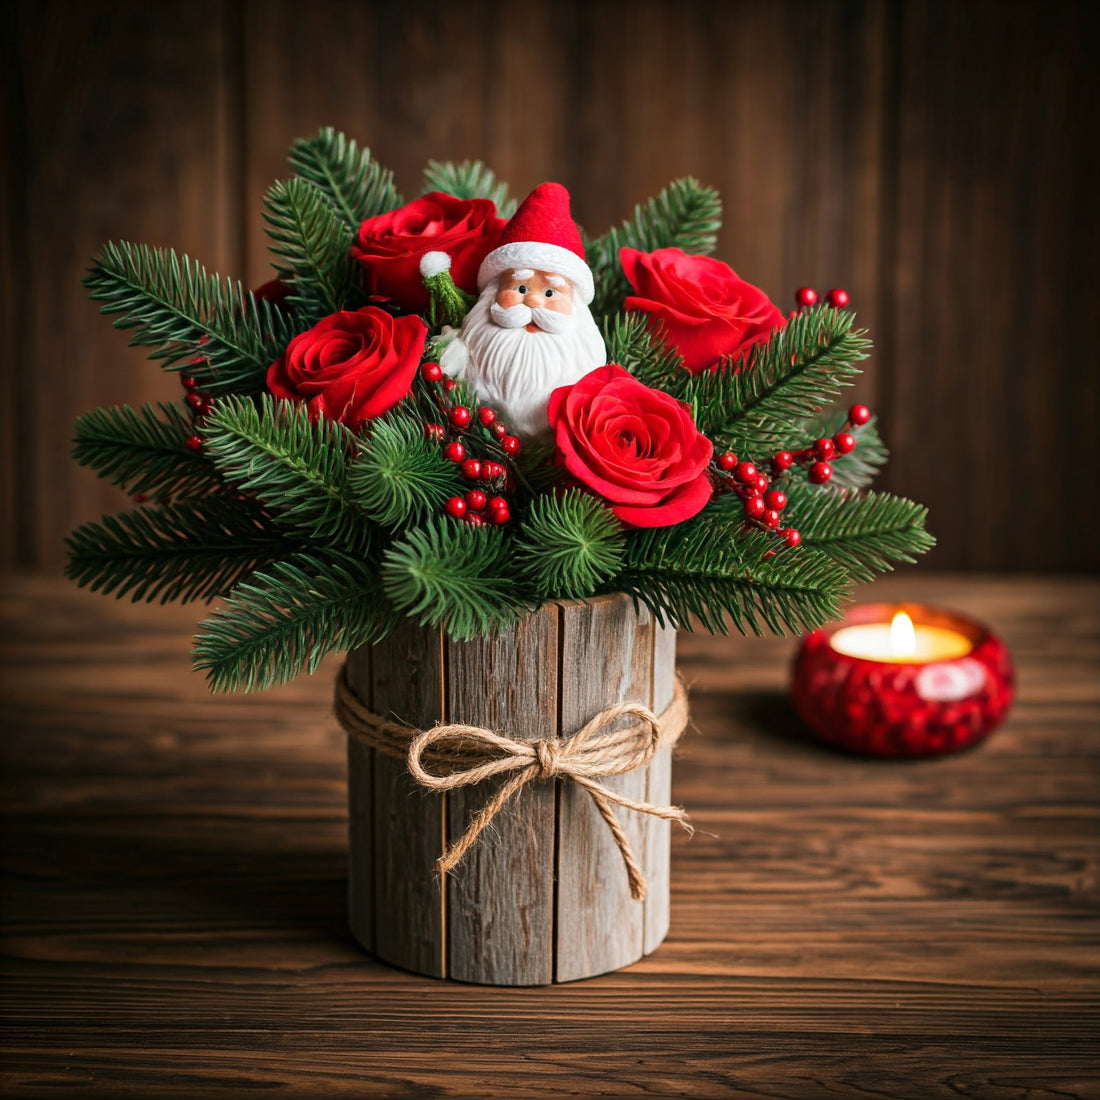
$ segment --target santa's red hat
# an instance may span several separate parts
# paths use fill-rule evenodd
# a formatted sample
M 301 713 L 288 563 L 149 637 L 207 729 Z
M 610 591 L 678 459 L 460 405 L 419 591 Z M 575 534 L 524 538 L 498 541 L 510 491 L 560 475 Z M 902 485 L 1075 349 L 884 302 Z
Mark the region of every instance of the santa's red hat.
M 490 280 L 507 270 L 525 268 L 552 272 L 568 278 L 583 302 L 588 305 L 595 295 L 592 273 L 586 262 L 584 249 L 580 233 L 570 214 L 570 198 L 567 189 L 558 183 L 548 182 L 537 186 L 527 197 L 502 232 L 499 246 L 487 255 L 480 267 L 478 275 L 478 289 L 483 290 Z

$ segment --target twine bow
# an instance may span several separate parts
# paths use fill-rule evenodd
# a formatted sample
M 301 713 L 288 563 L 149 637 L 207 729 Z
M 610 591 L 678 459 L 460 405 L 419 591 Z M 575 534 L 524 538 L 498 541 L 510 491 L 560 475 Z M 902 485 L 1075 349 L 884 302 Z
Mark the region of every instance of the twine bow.
M 673 702 L 659 717 L 640 703 L 621 703 L 603 710 L 570 737 L 521 742 L 482 727 L 459 724 L 440 725 L 409 737 L 408 729 L 374 715 L 353 695 L 342 671 L 337 683 L 336 713 L 343 726 L 372 746 L 394 755 L 406 755 L 408 771 L 422 787 L 443 792 L 469 786 L 491 778 L 508 775 L 490 800 L 475 814 L 462 836 L 445 850 L 435 864 L 441 873 L 453 869 L 501 809 L 529 782 L 560 777 L 578 784 L 588 792 L 615 840 L 626 868 L 631 896 L 638 901 L 645 897 L 646 881 L 611 804 L 681 824 L 690 834 L 693 830 L 682 807 L 662 806 L 630 798 L 601 784 L 597 778 L 626 773 L 646 764 L 660 748 L 676 743 L 687 723 L 687 701 L 683 683 L 677 681 Z M 404 732 L 407 754 L 396 751 Z M 623 717 L 631 720 L 627 726 L 612 728 Z

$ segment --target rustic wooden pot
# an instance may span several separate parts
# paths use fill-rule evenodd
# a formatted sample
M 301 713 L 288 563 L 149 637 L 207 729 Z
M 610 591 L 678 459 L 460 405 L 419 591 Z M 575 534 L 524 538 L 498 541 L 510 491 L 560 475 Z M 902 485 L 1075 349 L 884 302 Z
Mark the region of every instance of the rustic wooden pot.
M 565 778 L 528 784 L 501 811 L 453 871 L 441 877 L 434 866 L 446 843 L 458 837 L 500 779 L 445 793 L 425 792 L 408 775 L 404 762 L 374 750 L 352 735 L 349 739 L 349 916 L 351 929 L 361 944 L 386 962 L 422 974 L 484 984 L 537 985 L 576 980 L 618 969 L 655 950 L 669 929 L 669 821 L 623 809 L 616 811 L 647 880 L 646 898 L 632 900 L 622 856 L 588 794 Z M 629 597 L 618 595 L 547 604 L 507 632 L 466 643 L 451 642 L 439 631 L 406 625 L 383 643 L 348 653 L 347 674 L 351 690 L 371 709 L 423 730 L 441 722 L 469 722 L 527 741 L 574 732 L 601 710 L 621 701 L 637 701 L 661 714 L 674 697 L 675 631 L 659 627 L 644 609 L 637 614 Z M 670 748 L 664 748 L 645 766 L 601 782 L 633 798 L 667 806 L 670 799 Z

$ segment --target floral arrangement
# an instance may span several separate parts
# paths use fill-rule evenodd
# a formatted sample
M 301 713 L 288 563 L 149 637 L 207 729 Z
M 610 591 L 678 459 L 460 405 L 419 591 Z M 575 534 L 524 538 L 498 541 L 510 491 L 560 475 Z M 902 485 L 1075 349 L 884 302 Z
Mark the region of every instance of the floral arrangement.
M 74 458 L 133 495 L 134 510 L 79 527 L 69 538 L 69 575 L 83 585 L 135 599 L 221 600 L 196 637 L 195 662 L 216 689 L 255 689 L 313 670 L 326 652 L 377 642 L 405 618 L 463 640 L 505 626 L 544 601 L 621 590 L 665 622 L 717 631 L 807 631 L 836 616 L 851 585 L 929 548 L 921 505 L 865 488 L 887 455 L 866 407 L 830 410 L 870 347 L 839 290 L 822 301 L 806 287 L 788 316 L 711 253 L 720 221 L 720 197 L 691 178 L 676 181 L 604 236 L 581 239 L 559 185 L 543 184 L 517 209 L 505 186 L 479 163 L 427 165 L 422 196 L 404 203 L 388 173 L 354 142 L 327 128 L 290 148 L 291 180 L 274 183 L 264 201 L 276 278 L 251 292 L 168 250 L 124 243 L 106 245 L 85 280 L 92 298 L 184 384 L 184 402 L 93 410 L 76 422 Z

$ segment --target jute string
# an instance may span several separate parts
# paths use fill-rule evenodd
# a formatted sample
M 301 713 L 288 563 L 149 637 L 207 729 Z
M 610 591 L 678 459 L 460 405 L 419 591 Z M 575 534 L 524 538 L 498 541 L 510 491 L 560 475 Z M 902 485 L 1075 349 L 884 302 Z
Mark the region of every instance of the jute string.
M 423 788 L 440 791 L 456 790 L 497 776 L 508 776 L 489 801 L 475 814 L 462 836 L 445 850 L 435 864 L 440 873 L 452 870 L 501 809 L 528 783 L 559 777 L 575 782 L 588 792 L 615 840 L 627 872 L 631 895 L 636 901 L 645 897 L 646 881 L 611 804 L 679 823 L 689 832 L 693 831 L 684 809 L 674 806 L 661 806 L 627 797 L 597 782 L 598 778 L 629 772 L 648 763 L 659 750 L 677 743 L 689 719 L 686 690 L 678 678 L 672 702 L 659 717 L 642 704 L 629 702 L 607 707 L 569 737 L 520 742 L 483 727 L 448 723 L 422 732 L 374 713 L 358 699 L 348 684 L 345 666 L 336 677 L 335 715 L 347 733 L 375 750 L 406 761 L 408 771 Z M 630 724 L 614 728 L 625 717 Z

